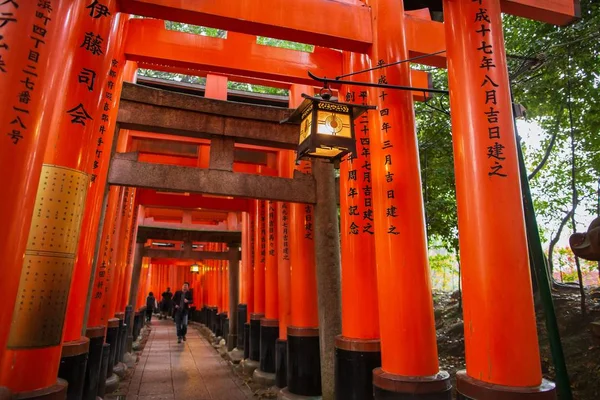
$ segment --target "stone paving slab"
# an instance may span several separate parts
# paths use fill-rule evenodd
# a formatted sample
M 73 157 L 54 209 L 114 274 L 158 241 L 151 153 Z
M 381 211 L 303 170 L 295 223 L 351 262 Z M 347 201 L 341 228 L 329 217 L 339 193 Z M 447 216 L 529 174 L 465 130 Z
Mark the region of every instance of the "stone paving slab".
M 126 399 L 131 400 L 247 400 L 252 398 L 252 393 L 233 372 L 227 362 L 223 360 L 210 344 L 193 328 L 188 329 L 187 341 L 178 345 L 174 323 L 169 320 L 152 322 L 152 331 L 133 374 Z

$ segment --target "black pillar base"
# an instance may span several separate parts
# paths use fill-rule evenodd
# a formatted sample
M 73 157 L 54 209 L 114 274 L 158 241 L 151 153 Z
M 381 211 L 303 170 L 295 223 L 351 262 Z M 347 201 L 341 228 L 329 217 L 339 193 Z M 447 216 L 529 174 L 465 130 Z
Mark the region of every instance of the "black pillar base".
M 275 360 L 276 386 L 279 388 L 283 388 L 287 386 L 287 340 L 276 339 L 275 348 Z
M 207 307 L 205 306 L 203 306 L 200 311 L 200 323 L 206 326 L 207 325 L 207 321 L 206 317 Z
M 58 377 L 68 382 L 67 396 L 67 400 L 81 400 L 85 381 L 85 374 L 87 365 L 90 340 L 86 337 L 81 337 L 79 340 L 63 343 L 60 363 Z
M 237 343 L 234 345 L 240 350 L 244 351 L 244 336 L 241 331 L 247 320 L 247 304 L 238 304 L 237 325 L 239 332 L 237 332 Z
M 452 388 L 449 374 L 445 371 L 440 371 L 436 376 L 420 377 L 413 377 L 393 375 L 385 372 L 380 368 L 376 368 L 373 372 L 373 387 L 375 400 L 452 400 Z
M 67 389 L 68 383 L 62 379 L 57 379 L 57 382 L 52 386 L 45 388 L 36 390 L 29 392 L 22 392 L 13 395 L 15 400 L 59 400 L 66 399 L 67 393 Z
M 289 391 L 293 394 L 305 396 L 321 396 L 321 385 L 320 351 L 319 342 L 319 332 L 318 328 L 310 328 L 288 327 L 288 347 L 287 386 Z
M 250 323 L 244 323 L 243 328 L 244 351 L 244 359 L 249 359 L 250 357 Z
M 260 322 L 260 370 L 267 373 L 276 373 L 275 352 L 275 343 L 279 336 L 279 322 L 278 320 L 262 318 Z
M 115 367 L 121 360 L 122 347 L 123 339 L 123 333 L 124 317 L 124 313 L 116 313 L 114 317 L 118 319 L 118 324 L 117 339 L 115 352 L 114 365 Z
M 114 315 L 119 319 L 119 340 L 117 354 L 116 363 L 122 362 L 126 351 L 127 337 L 127 324 L 126 313 L 118 313 Z
M 139 311 L 135 313 L 134 318 L 134 325 L 132 335 L 133 333 L 133 341 L 137 340 L 140 334 L 142 326 L 142 319 L 143 319 L 142 315 L 140 311 Z
M 457 400 L 484 400 L 488 399 L 501 400 L 556 400 L 556 388 L 554 383 L 544 379 L 541 385 L 536 387 L 510 387 L 492 384 L 469 377 L 464 370 L 457 372 L 456 376 L 457 380 Z
M 228 343 L 229 329 L 229 317 L 228 319 L 226 314 L 224 320 L 223 318 L 222 331 L 222 336 L 224 340 Z
M 86 330 L 86 336 L 90 339 L 87 366 L 85 373 L 85 380 L 82 400 L 96 400 L 98 389 L 102 359 L 102 352 L 104 341 L 105 326 L 100 326 L 98 327 L 91 327 Z
M 102 351 L 102 358 L 99 378 L 98 383 L 97 397 L 104 398 L 106 391 L 106 381 L 108 377 L 112 375 L 112 367 L 111 370 L 111 375 L 108 374 L 110 362 L 110 356 L 112 352 L 111 347 L 108 343 L 104 343 Z
M 216 334 L 217 330 L 218 318 L 218 311 L 217 307 L 210 307 L 209 310 L 209 318 L 210 328 L 212 332 Z
M 218 337 L 224 337 L 224 327 L 225 321 L 227 318 L 227 312 L 223 312 L 218 314 L 218 321 L 217 332 L 214 334 Z
M 337 336 L 336 341 L 335 387 L 335 395 L 337 400 L 373 400 L 373 370 L 381 366 L 381 359 L 380 344 L 379 340 L 368 340 L 354 339 Z
M 108 363 L 107 377 L 110 377 L 112 375 L 114 366 L 116 365 L 117 352 L 119 335 L 119 319 L 113 318 L 108 320 L 108 324 L 106 334 L 106 343 L 110 345 L 110 351 Z
M 265 315 L 261 313 L 251 313 L 250 328 L 250 351 L 249 358 L 254 361 L 260 361 L 260 321 Z

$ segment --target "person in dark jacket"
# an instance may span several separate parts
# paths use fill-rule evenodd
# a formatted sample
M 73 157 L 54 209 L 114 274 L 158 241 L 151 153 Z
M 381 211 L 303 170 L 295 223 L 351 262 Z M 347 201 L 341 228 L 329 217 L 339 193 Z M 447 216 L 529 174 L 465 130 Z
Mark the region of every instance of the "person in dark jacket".
M 172 304 L 173 293 L 170 291 L 170 287 L 167 287 L 166 291 L 162 293 L 162 296 L 160 319 L 166 319 L 170 313 L 171 312 Z
M 151 321 L 152 315 L 154 311 L 157 307 L 156 299 L 154 296 L 153 292 L 149 292 L 149 295 L 147 296 L 146 303 L 146 321 L 149 322 Z
M 176 292 L 173 299 L 175 321 L 177 329 L 178 343 L 182 341 L 186 341 L 187 328 L 188 322 L 189 307 L 193 302 L 192 294 L 189 288 L 189 283 L 185 282 L 182 287 L 182 290 Z

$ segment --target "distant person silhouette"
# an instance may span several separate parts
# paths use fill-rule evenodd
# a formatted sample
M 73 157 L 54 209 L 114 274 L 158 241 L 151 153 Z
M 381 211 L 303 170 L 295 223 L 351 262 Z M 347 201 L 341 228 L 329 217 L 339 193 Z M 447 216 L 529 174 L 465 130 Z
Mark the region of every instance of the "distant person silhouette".
M 193 302 L 192 294 L 189 290 L 189 283 L 185 282 L 182 287 L 182 290 L 176 292 L 173 299 L 175 321 L 177 329 L 178 344 L 182 341 L 186 341 L 187 327 L 188 323 L 189 307 Z

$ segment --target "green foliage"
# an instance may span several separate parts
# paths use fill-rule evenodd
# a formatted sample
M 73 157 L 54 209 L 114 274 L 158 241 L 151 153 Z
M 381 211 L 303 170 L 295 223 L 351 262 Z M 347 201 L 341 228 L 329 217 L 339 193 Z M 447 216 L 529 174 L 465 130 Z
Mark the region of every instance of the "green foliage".
M 563 283 L 574 283 L 578 282 L 578 277 L 575 262 L 575 256 L 569 247 L 561 247 L 554 250 L 554 262 L 555 268 L 553 276 L 556 281 Z M 584 285 L 589 286 L 598 285 L 599 280 L 598 275 L 598 263 L 580 259 Z
M 571 187 L 570 121 L 568 105 L 569 85 L 571 98 L 576 160 L 576 181 L 578 197 L 586 213 L 576 213 L 579 231 L 583 228 L 581 220 L 583 214 L 596 214 L 596 185 L 600 170 L 600 78 L 598 66 L 600 59 L 600 3 L 595 0 L 581 0 L 582 20 L 565 28 L 509 16 L 504 18 L 507 53 L 531 57 L 539 61 L 529 61 L 510 59 L 509 68 L 513 76 L 513 90 L 515 101 L 527 107 L 527 118 L 540 126 L 544 132 L 539 150 L 524 146 L 526 162 L 530 171 L 540 164 L 555 133 L 557 141 L 549 154 L 548 160 L 538 174 L 530 181 L 539 224 L 546 241 L 557 231 L 557 224 L 571 208 L 572 194 Z
M 528 57 L 539 61 L 509 57 L 509 71 L 512 77 L 515 101 L 527 107 L 527 121 L 537 123 L 543 132 L 539 150 L 523 145 L 529 172 L 540 164 L 555 132 L 556 141 L 545 164 L 531 182 L 539 224 L 545 240 L 549 240 L 557 228 L 557 224 L 571 207 L 569 117 L 567 103 L 567 82 L 571 76 L 572 110 L 576 141 L 576 170 L 577 188 L 581 204 L 588 213 L 595 213 L 596 184 L 600 170 L 600 92 L 598 88 L 600 81 L 599 65 L 600 61 L 600 2 L 593 0 L 581 0 L 582 20 L 567 27 L 559 27 L 511 16 L 504 16 L 505 37 L 507 54 Z M 447 98 L 438 96 L 428 102 L 415 104 L 428 233 L 430 241 L 439 240 L 447 249 L 457 248 L 456 209 L 450 120 L 445 111 L 449 108 Z M 434 87 L 447 88 L 446 71 L 433 69 Z M 581 212 L 575 215 L 581 221 Z M 444 112 L 432 110 L 432 106 Z
M 429 255 L 429 263 L 431 272 L 433 288 L 436 290 L 447 291 L 453 291 L 458 289 L 459 272 L 457 259 L 454 254 L 447 254 L 438 253 Z
M 227 31 L 222 30 L 218 29 L 199 26 L 177 22 L 169 21 L 165 21 L 165 26 L 167 30 L 177 31 L 186 33 L 190 33 L 199 35 L 220 38 L 227 38 Z
M 314 45 L 305 44 L 277 39 L 260 36 L 257 36 L 257 42 L 258 44 L 289 49 L 294 50 L 306 52 L 314 52 Z

